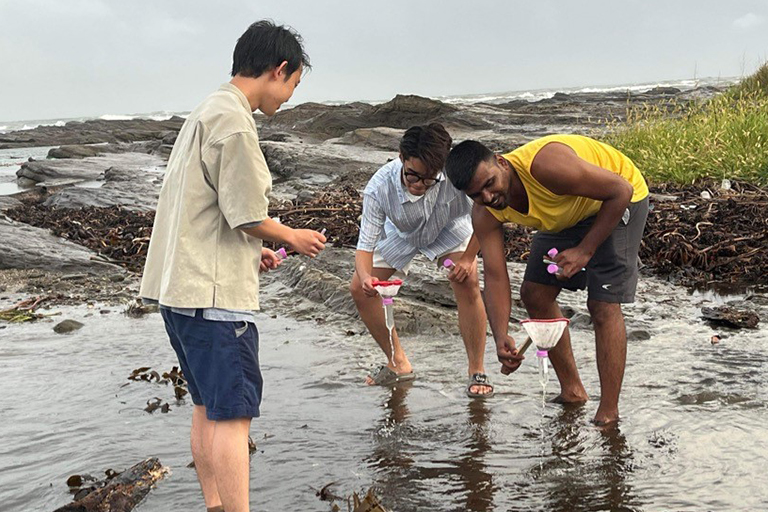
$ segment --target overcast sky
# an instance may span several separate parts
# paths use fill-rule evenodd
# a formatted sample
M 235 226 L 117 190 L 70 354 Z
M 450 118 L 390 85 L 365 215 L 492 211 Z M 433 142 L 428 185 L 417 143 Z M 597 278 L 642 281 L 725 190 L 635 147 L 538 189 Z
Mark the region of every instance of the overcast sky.
M 0 121 L 189 110 L 228 78 L 234 43 L 251 22 L 265 17 L 292 26 L 302 34 L 313 66 L 290 103 L 330 100 L 387 100 L 399 92 L 435 96 L 561 87 L 621 84 L 713 76 L 736 76 L 753 71 L 768 55 L 768 0 L 576 0 L 258 0 L 0 0 Z

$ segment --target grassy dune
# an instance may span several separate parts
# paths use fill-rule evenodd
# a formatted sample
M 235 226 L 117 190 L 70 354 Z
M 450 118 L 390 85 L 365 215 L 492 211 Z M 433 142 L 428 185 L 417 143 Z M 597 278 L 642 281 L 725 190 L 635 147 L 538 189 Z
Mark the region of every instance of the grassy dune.
M 616 124 L 601 139 L 630 156 L 651 183 L 673 182 L 682 184 L 691 183 L 704 179 L 719 179 L 726 178 L 744 180 L 759 185 L 768 185 L 768 64 L 764 64 L 760 69 L 721 95 L 706 101 L 665 105 L 646 105 L 629 111 L 626 123 Z

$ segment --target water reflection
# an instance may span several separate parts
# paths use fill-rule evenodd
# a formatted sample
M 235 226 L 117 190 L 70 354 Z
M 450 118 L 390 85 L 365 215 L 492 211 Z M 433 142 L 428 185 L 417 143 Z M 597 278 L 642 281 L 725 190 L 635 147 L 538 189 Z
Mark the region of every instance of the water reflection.
M 601 428 L 594 427 L 587 422 L 585 406 L 570 406 L 564 408 L 548 425 L 546 431 L 551 432 L 552 456 L 544 465 L 539 478 L 549 483 L 547 491 L 548 510 L 559 512 L 569 512 L 574 510 L 593 511 L 626 511 L 641 510 L 642 503 L 627 480 L 634 469 L 634 455 L 618 424 Z
M 375 486 L 379 489 L 387 504 L 395 510 L 456 510 L 478 512 L 494 511 L 494 493 L 497 489 L 486 463 L 486 456 L 492 448 L 490 432 L 490 409 L 483 400 L 472 400 L 467 403 L 465 417 L 459 410 L 444 417 L 427 419 L 433 426 L 425 427 L 423 417 L 420 425 L 413 425 L 410 421 L 411 414 L 406 401 L 412 382 L 393 389 L 383 405 L 384 413 L 375 434 L 373 452 L 367 462 L 378 471 Z
M 493 501 L 495 487 L 492 474 L 488 471 L 485 461 L 486 456 L 491 448 L 489 431 L 490 419 L 490 411 L 484 400 L 471 400 L 468 404 L 468 412 L 469 424 L 471 428 L 465 451 L 457 461 L 456 470 L 463 483 L 466 496 L 463 510 L 482 512 L 494 510 Z

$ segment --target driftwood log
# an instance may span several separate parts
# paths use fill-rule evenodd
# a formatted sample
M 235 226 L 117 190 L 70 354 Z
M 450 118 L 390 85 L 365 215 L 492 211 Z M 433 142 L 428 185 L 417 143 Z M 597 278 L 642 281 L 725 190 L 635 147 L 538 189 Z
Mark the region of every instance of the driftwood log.
M 97 488 L 83 497 L 71 503 L 57 509 L 53 512 L 129 512 L 145 498 L 155 483 L 166 475 L 168 470 L 162 466 L 157 458 L 149 458 L 137 464 L 108 480 L 105 486 Z

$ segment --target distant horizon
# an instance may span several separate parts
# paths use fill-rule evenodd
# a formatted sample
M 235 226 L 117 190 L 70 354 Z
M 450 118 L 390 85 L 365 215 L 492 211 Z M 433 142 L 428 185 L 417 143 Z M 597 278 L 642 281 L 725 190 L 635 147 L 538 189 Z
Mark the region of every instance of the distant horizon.
M 623 82 L 594 84 L 566 85 L 526 89 L 514 89 L 502 91 L 495 91 L 473 92 L 455 95 L 427 95 L 411 93 L 398 93 L 386 99 L 357 98 L 353 99 L 341 99 L 309 100 L 298 103 L 288 102 L 282 108 L 293 108 L 305 103 L 318 103 L 332 105 L 339 105 L 355 102 L 378 104 L 390 101 L 397 95 L 416 95 L 444 102 L 453 99 L 465 99 L 456 103 L 469 103 L 478 102 L 483 100 L 471 101 L 472 97 L 492 97 L 518 95 L 527 93 L 546 92 L 552 93 L 559 92 L 578 92 L 583 89 L 598 89 L 594 92 L 607 92 L 611 90 L 620 90 L 624 88 L 643 87 L 652 87 L 661 85 L 672 86 L 681 82 L 703 82 L 707 85 L 716 85 L 720 80 L 725 84 L 731 84 L 740 81 L 750 74 L 739 76 L 716 76 L 664 79 L 651 80 L 631 83 Z M 120 120 L 107 118 L 111 117 L 138 118 L 164 117 L 187 114 L 197 105 L 195 104 L 188 109 L 180 110 L 157 109 L 131 113 L 121 112 L 109 112 L 97 114 L 84 114 L 60 117 L 35 118 L 11 120 L 0 120 L 0 132 L 6 131 L 18 131 L 25 128 L 8 129 L 7 125 L 15 125 L 39 122 L 54 121 L 65 122 L 83 120 Z M 545 98 L 536 98 L 529 101 L 535 102 Z
M 399 93 L 437 98 L 487 93 L 643 83 L 708 77 L 748 75 L 768 58 L 768 1 L 726 2 L 711 0 L 650 0 L 643 2 L 528 0 L 485 0 L 469 3 L 464 0 L 392 0 L 385 2 L 290 0 L 226 0 L 216 3 L 199 0 L 132 1 L 102 0 L 23 0 L 0 0 L 0 19 L 7 20 L 0 34 L 0 67 L 3 73 L 0 118 L 14 120 L 90 117 L 127 112 L 189 111 L 229 77 L 235 43 L 251 23 L 265 18 L 294 28 L 302 37 L 313 68 L 296 90 L 291 105 L 312 102 L 382 101 Z

